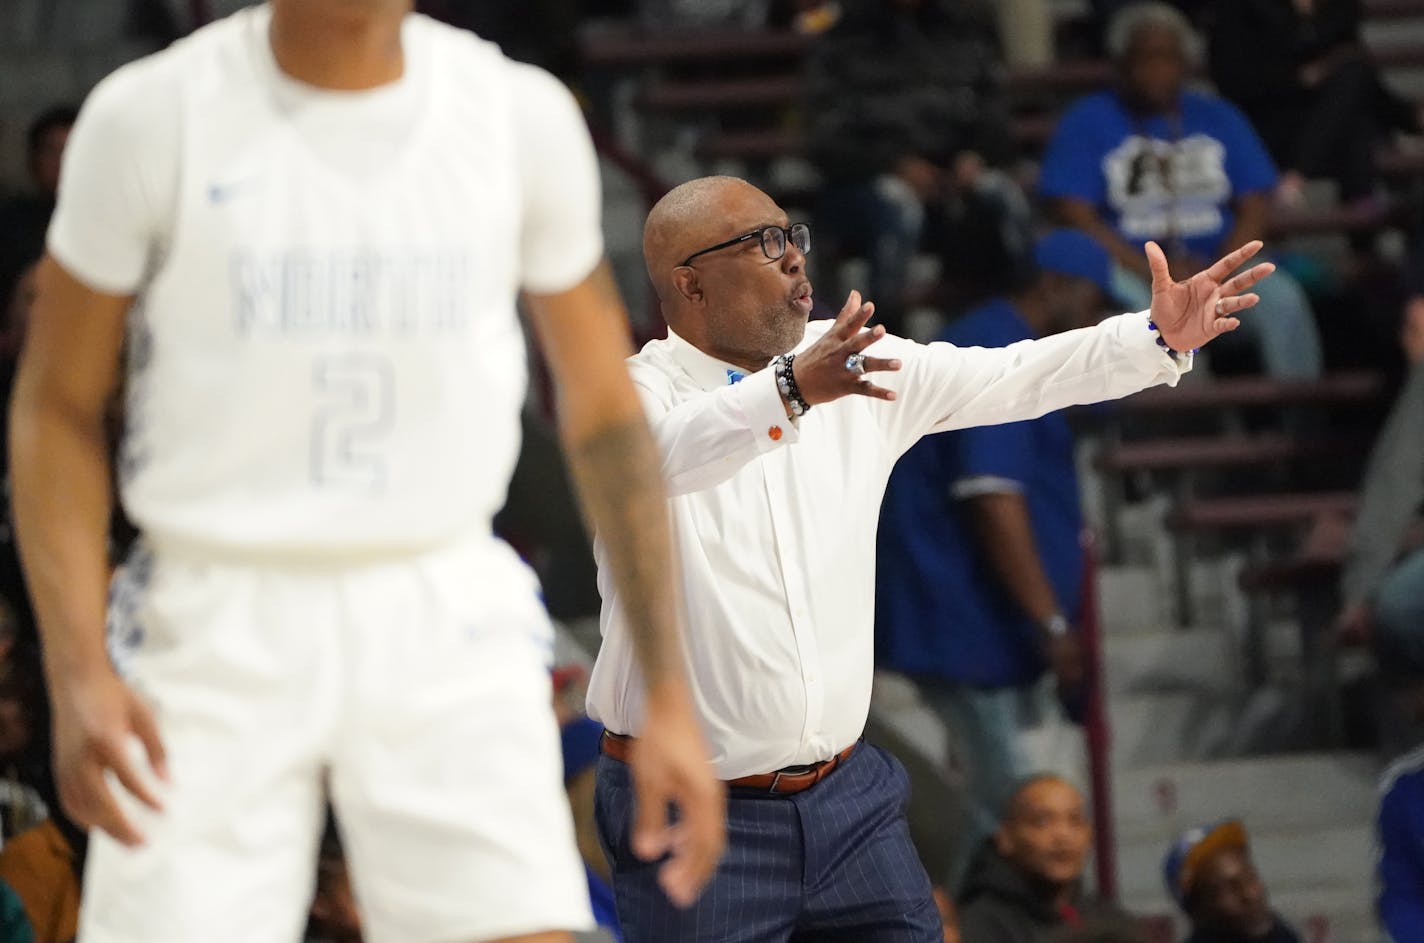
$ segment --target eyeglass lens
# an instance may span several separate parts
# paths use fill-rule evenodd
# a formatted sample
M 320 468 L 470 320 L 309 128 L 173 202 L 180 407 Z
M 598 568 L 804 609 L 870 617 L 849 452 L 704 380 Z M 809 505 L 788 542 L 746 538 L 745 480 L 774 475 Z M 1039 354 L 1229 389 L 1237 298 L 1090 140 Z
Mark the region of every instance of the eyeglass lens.
M 787 242 L 787 231 L 778 226 L 770 226 L 761 232 L 761 243 L 764 254 L 771 260 L 780 260 L 785 253 Z M 810 252 L 810 237 L 808 225 L 798 222 L 790 228 L 791 243 L 804 255 Z

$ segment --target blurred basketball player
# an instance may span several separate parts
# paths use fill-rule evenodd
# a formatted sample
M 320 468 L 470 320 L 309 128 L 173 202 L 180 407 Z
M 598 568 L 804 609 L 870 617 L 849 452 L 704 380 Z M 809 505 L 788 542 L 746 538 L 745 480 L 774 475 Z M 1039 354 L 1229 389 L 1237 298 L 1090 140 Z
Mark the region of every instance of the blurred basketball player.
M 13 408 L 14 484 L 23 560 L 42 629 L 54 701 L 57 771 L 65 810 L 94 830 L 80 934 L 83 943 L 258 943 L 298 939 L 310 894 L 326 792 L 338 810 L 367 938 L 375 943 L 562 939 L 592 923 L 564 796 L 546 666 L 552 635 L 532 574 L 490 531 L 516 456 L 527 359 L 514 303 L 521 290 L 558 383 L 563 434 L 589 515 L 619 560 L 618 577 L 634 611 L 652 711 L 642 737 L 640 852 L 663 863 L 663 887 L 676 903 L 691 902 L 721 851 L 723 802 L 689 704 L 675 622 L 665 501 L 652 441 L 621 359 L 630 352 L 621 304 L 603 268 L 596 158 L 572 97 L 546 73 L 507 61 L 494 46 L 410 12 L 410 0 L 270 0 L 119 70 L 94 90 L 72 135 Z M 126 344 L 126 428 L 118 459 L 120 494 L 143 537 L 110 586 L 105 650 L 109 460 L 101 423 Z

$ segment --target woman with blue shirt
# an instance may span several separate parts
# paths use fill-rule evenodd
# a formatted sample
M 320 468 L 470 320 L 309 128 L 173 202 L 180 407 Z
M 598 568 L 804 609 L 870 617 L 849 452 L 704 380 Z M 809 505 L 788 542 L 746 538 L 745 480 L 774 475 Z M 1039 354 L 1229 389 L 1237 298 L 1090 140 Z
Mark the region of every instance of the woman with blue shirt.
M 1178 277 L 1200 269 L 1201 260 L 1218 256 L 1224 247 L 1263 237 L 1267 226 L 1270 194 L 1277 184 L 1277 172 L 1259 136 L 1241 112 L 1221 98 L 1185 88 L 1189 68 L 1198 56 L 1199 41 L 1185 17 L 1168 3 L 1143 2 L 1123 10 L 1111 22 L 1107 43 L 1120 74 L 1117 88 L 1080 98 L 1062 117 L 1042 164 L 1039 188 L 1060 221 L 1090 234 L 1110 252 L 1144 307 L 1149 299 L 1149 276 L 1140 247 L 1153 239 L 1163 246 Z M 1261 294 L 1261 316 L 1244 321 L 1231 342 L 1254 345 L 1265 373 L 1277 377 L 1316 377 L 1322 372 L 1320 338 L 1308 300 L 1297 282 L 1280 270 Z

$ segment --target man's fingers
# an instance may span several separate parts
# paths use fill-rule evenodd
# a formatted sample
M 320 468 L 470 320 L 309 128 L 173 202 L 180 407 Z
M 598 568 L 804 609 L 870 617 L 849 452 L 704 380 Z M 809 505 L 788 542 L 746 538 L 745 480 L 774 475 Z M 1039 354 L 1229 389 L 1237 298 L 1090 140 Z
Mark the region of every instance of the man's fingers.
M 1263 248 L 1263 243 L 1258 240 L 1253 240 L 1227 255 L 1215 263 L 1208 269 L 1206 274 L 1218 283 L 1224 283 L 1230 275 Z
M 893 372 L 902 369 L 903 363 L 898 359 L 894 359 L 870 357 L 866 357 L 862 362 L 862 366 L 867 373 L 883 371 Z
M 1276 266 L 1271 263 L 1261 263 L 1238 275 L 1222 286 L 1222 294 L 1238 295 L 1246 291 L 1275 271 Z
M 861 380 L 854 391 L 856 394 L 887 401 L 894 401 L 897 397 L 896 392 L 876 385 L 866 380 Z
M 150 709 L 145 704 L 135 703 L 132 709 L 132 722 L 133 730 L 145 749 L 150 767 L 161 780 L 168 781 L 168 772 L 166 760 L 166 752 L 159 733 L 157 723 Z
M 670 848 L 670 828 L 667 815 L 668 807 L 667 796 L 662 790 L 646 784 L 647 772 L 642 776 L 637 777 L 635 783 L 636 793 L 632 837 L 632 850 L 641 860 L 650 861 L 662 857 Z
M 73 804 L 77 806 L 90 827 L 99 828 L 124 845 L 134 847 L 143 843 L 144 837 L 120 808 L 104 776 L 102 765 L 96 763 L 88 765 L 80 774 L 74 788 Z
M 124 788 L 147 806 L 156 811 L 161 811 L 163 807 L 161 799 L 148 779 L 140 771 L 133 753 L 129 751 L 119 751 L 117 755 L 108 758 L 110 767 L 115 777 Z
M 690 906 L 713 876 L 724 849 L 726 796 L 724 787 L 708 791 L 690 790 L 679 799 L 680 818 L 672 837 L 672 857 L 661 866 L 659 878 L 665 893 L 680 907 Z
M 878 325 L 868 330 L 861 330 L 849 338 L 845 349 L 851 352 L 859 352 L 884 337 L 888 330 L 882 325 Z
M 1259 301 L 1259 295 L 1252 293 L 1249 293 L 1221 298 L 1217 310 L 1218 316 L 1223 317 L 1235 314 L 1255 306 Z
M 834 329 L 840 331 L 856 314 L 862 306 L 862 297 L 858 291 L 852 290 L 849 294 L 847 300 L 838 314 L 835 323 Z
M 842 326 L 839 323 L 835 331 L 841 341 L 849 340 L 854 341 L 864 334 L 878 332 L 877 337 L 884 335 L 884 327 L 879 325 L 869 333 L 862 330 L 874 313 L 874 303 L 865 301 Z
M 1152 288 L 1154 292 L 1165 288 L 1173 282 L 1169 264 L 1161 247 L 1154 241 L 1150 241 L 1145 244 L 1144 249 L 1152 276 Z

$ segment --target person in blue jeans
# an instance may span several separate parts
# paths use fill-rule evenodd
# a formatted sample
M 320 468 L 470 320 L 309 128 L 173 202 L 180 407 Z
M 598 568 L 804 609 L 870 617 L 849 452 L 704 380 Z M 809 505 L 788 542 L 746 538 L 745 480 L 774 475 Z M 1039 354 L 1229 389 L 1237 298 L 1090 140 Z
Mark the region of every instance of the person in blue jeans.
M 1038 682 L 1051 667 L 1064 694 L 1074 693 L 1083 680 L 1082 652 L 1072 625 L 1082 595 L 1081 518 L 1072 433 L 1061 412 L 1035 419 L 954 431 L 921 439 L 895 465 L 881 510 L 876 589 L 877 665 L 909 675 L 948 728 L 969 786 L 974 812 L 972 826 L 959 840 L 958 870 L 997 825 L 999 814 L 1020 782 L 1036 770 L 1019 737 L 1060 710 L 1052 691 Z M 1099 244 L 1081 232 L 1057 229 L 1034 244 L 1035 274 L 1024 291 L 990 301 L 951 324 L 939 339 L 963 347 L 1000 347 L 1092 323 L 1100 316 L 1113 289 L 1111 260 Z
M 1039 189 L 1058 221 L 1086 232 L 1103 245 L 1128 276 L 1123 285 L 1137 307 L 1147 306 L 1149 273 L 1141 258 L 1141 244 L 1154 239 L 1166 249 L 1174 275 L 1179 278 L 1199 268 L 1199 260 L 1217 256 L 1224 247 L 1263 237 L 1267 227 L 1270 198 L 1279 178 L 1263 142 L 1243 114 L 1224 99 L 1185 88 L 1186 79 L 1199 54 L 1199 40 L 1185 16 L 1171 4 L 1143 1 L 1116 13 L 1109 27 L 1108 45 L 1119 75 L 1116 88 L 1083 97 L 1063 114 L 1042 162 Z M 1308 298 L 1298 282 L 1280 270 L 1261 288 L 1260 316 L 1247 320 L 1222 348 L 1250 346 L 1268 376 L 1283 378 L 1312 378 L 1321 374 L 1323 359 L 1319 333 Z

